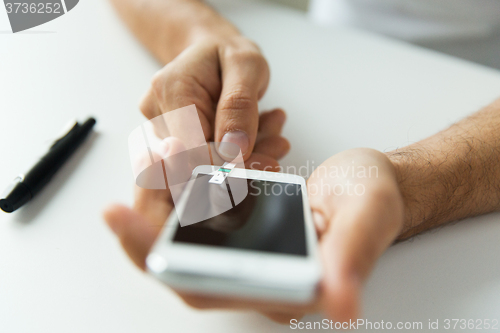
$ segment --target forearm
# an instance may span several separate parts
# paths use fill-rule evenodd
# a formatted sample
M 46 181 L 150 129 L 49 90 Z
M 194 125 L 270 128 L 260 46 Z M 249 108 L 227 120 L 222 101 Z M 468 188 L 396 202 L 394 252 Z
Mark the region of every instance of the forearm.
M 431 137 L 409 146 L 387 153 L 396 168 L 399 184 L 405 203 L 405 224 L 399 239 L 406 239 L 422 231 L 453 221 L 494 211 L 500 209 L 500 100 L 473 115 L 453 125 L 449 128 Z
M 152 53 L 155 57 L 163 63 L 168 63 L 193 42 L 210 36 L 222 38 L 240 34 L 238 30 L 208 5 L 198 0 L 110 0 L 123 20 L 134 34 Z

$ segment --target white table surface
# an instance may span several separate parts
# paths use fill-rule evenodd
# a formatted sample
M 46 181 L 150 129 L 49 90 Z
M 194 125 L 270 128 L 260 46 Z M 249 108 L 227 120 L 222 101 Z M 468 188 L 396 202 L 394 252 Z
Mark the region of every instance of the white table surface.
M 0 184 L 7 185 L 13 177 L 29 165 L 42 147 L 72 116 L 82 119 L 91 114 L 98 118 L 97 133 L 67 164 L 38 198 L 14 214 L 0 214 L 0 332 L 283 332 L 291 330 L 252 313 L 191 310 L 167 288 L 133 267 L 102 220 L 101 211 L 110 202 L 132 203 L 132 178 L 126 141 L 129 133 L 144 120 L 136 107 L 159 65 L 138 44 L 119 21 L 105 0 L 85 0 L 63 17 L 24 33 L 10 34 L 6 13 L 0 9 Z M 282 163 L 287 166 L 317 165 L 326 158 L 345 149 L 362 146 L 388 150 L 411 143 L 431 134 L 487 104 L 500 94 L 500 72 L 368 34 L 350 30 L 320 28 L 311 24 L 303 14 L 268 5 L 227 2 L 216 6 L 261 46 L 271 66 L 272 76 L 270 87 L 262 102 L 262 108 L 283 106 L 290 116 L 284 133 L 291 140 L 292 150 Z M 451 318 L 500 319 L 499 214 L 490 214 L 431 232 L 389 249 L 380 261 L 365 290 L 363 317 L 373 321 L 422 321 L 426 327 L 428 320 Z M 321 320 L 321 315 L 312 315 L 304 320 Z

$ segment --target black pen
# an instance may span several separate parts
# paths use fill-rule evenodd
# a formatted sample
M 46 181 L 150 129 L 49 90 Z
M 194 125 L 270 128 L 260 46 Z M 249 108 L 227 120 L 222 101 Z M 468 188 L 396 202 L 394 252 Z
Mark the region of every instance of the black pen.
M 82 125 L 75 121 L 62 136 L 55 140 L 45 155 L 24 175 L 19 175 L 7 189 L 0 199 L 0 208 L 4 211 L 10 213 L 18 209 L 30 200 L 40 192 L 62 166 L 84 141 L 97 121 L 93 118 L 89 118 Z

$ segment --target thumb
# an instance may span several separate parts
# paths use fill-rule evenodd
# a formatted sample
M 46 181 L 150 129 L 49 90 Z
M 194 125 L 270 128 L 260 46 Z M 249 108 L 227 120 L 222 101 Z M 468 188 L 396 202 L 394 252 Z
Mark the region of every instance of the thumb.
M 119 239 L 122 246 L 134 263 L 143 270 L 145 270 L 145 261 L 150 248 L 154 242 L 159 231 L 159 229 L 150 225 L 144 216 L 133 210 L 125 206 L 119 205 L 110 205 L 104 212 L 104 218 L 108 225 L 113 231 Z
M 357 319 L 360 314 L 360 305 L 362 286 L 380 256 L 391 244 L 399 232 L 402 216 L 402 207 L 398 207 L 398 201 L 393 199 L 391 194 L 385 195 L 380 194 L 375 197 L 358 197 L 355 201 L 347 203 L 330 218 L 329 227 L 322 236 L 320 245 L 324 263 L 324 278 L 323 282 L 324 298 L 324 307 L 328 316 L 342 322 Z M 316 220 L 319 214 L 315 214 Z
M 254 51 L 238 55 L 221 55 L 221 73 L 223 85 L 217 109 L 215 123 L 215 141 L 219 142 L 235 144 L 239 146 L 245 160 L 250 156 L 256 141 L 259 120 L 258 107 L 258 101 L 262 96 L 266 90 L 269 79 L 269 70 L 266 61 L 259 52 Z M 233 153 L 224 154 L 224 145 L 220 145 L 219 154 L 231 156 Z

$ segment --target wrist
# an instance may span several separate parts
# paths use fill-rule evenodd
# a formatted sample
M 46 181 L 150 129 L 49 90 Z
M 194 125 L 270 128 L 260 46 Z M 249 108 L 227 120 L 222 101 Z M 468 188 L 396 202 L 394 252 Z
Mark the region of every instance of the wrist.
M 466 153 L 469 149 L 467 144 L 461 145 L 457 144 L 453 145 L 454 156 L 449 154 L 451 148 L 440 144 L 435 145 L 435 140 L 431 139 L 430 143 L 425 140 L 419 143 L 400 149 L 386 153 L 396 169 L 397 181 L 404 201 L 405 211 L 404 226 L 397 240 L 407 239 L 422 232 L 450 222 L 479 214 L 484 212 L 478 209 L 477 200 L 481 200 L 477 195 L 478 182 L 471 178 L 471 170 L 478 170 L 478 167 L 470 163 Z M 438 133 L 436 142 L 445 142 Z
M 208 40 L 215 41 L 222 41 L 233 37 L 240 36 L 238 29 L 213 9 L 203 2 L 196 0 L 180 0 L 182 4 L 178 4 L 173 1 L 161 10 L 172 13 L 167 17 L 171 20 L 163 24 L 155 39 L 155 44 L 150 47 L 153 51 L 163 63 L 168 63 L 188 47 L 196 43 L 203 42 Z
M 392 163 L 395 169 L 397 181 L 404 203 L 404 220 L 403 227 L 397 239 L 404 240 L 443 223 L 447 221 L 449 216 L 448 208 L 449 204 L 446 199 L 449 195 L 450 189 L 443 185 L 440 179 L 442 176 L 439 169 L 440 163 L 436 161 L 436 156 L 432 156 L 425 149 L 408 147 L 401 149 L 386 153 L 386 155 Z
M 209 40 L 222 42 L 229 39 L 241 36 L 241 34 L 237 28 L 213 9 L 205 4 L 198 1 L 193 5 L 197 7 L 196 14 L 194 22 L 191 22 L 185 43 L 185 48 L 192 44 Z
M 208 40 L 222 42 L 230 40 L 236 38 L 242 37 L 241 33 L 231 24 L 222 18 L 219 20 L 214 19 L 214 22 L 201 22 L 190 29 L 187 40 L 187 46 L 195 43 L 202 42 Z

